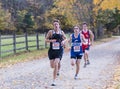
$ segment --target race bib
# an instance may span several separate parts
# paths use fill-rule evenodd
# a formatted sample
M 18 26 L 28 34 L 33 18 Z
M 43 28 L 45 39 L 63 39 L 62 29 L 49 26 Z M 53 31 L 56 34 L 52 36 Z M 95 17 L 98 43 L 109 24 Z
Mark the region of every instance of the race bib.
M 74 52 L 79 52 L 80 50 L 80 46 L 74 46 Z
M 83 43 L 87 45 L 88 43 L 88 39 L 85 39 L 85 43 Z
M 58 42 L 54 42 L 52 45 L 52 47 L 54 50 L 59 49 L 60 49 L 60 43 Z

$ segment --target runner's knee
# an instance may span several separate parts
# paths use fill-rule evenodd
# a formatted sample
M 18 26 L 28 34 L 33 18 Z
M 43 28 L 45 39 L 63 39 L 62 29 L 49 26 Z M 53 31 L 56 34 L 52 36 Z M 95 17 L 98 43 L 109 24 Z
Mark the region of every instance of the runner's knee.
M 50 64 L 51 68 L 54 68 L 54 64 Z
M 72 59 L 71 61 L 71 65 L 74 66 L 75 64 L 75 59 Z
M 55 58 L 54 64 L 58 66 L 60 61 L 60 59 L 58 57 L 56 60 Z

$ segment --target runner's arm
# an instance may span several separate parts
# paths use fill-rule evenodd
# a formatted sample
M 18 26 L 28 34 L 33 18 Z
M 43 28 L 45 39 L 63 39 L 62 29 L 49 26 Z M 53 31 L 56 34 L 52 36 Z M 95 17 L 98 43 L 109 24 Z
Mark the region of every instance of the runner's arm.
M 89 31 L 90 35 L 91 45 L 93 44 L 94 40 L 94 35 L 92 31 L 90 29 Z
M 86 42 L 85 39 L 84 35 L 82 33 L 81 35 L 81 39 L 82 43 L 85 43 Z
M 66 44 L 65 43 L 67 40 L 67 38 L 64 32 L 62 30 L 63 39 L 62 44 Z
M 71 43 L 72 38 L 72 34 L 71 33 L 69 40 L 68 38 L 68 43 Z
M 46 42 L 50 43 L 51 42 L 55 42 L 57 40 L 53 39 L 50 39 L 52 35 L 52 30 L 50 30 L 47 34 L 45 40 Z
M 68 49 L 70 50 L 71 49 L 71 45 L 72 35 L 71 33 L 69 40 L 68 38 Z

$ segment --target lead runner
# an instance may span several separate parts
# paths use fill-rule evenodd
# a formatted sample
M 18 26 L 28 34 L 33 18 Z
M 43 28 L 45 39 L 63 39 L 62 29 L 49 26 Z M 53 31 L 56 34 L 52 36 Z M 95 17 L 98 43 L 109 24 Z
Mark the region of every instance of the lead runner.
M 59 20 L 54 20 L 53 24 L 54 28 L 54 29 L 49 31 L 47 34 L 46 38 L 46 42 L 49 42 L 50 43 L 50 47 L 48 51 L 48 55 L 50 62 L 51 69 L 52 67 L 54 69 L 53 74 L 53 81 L 51 85 L 54 86 L 56 85 L 55 81 L 57 76 L 57 74 L 59 70 L 58 70 L 60 67 L 60 59 L 62 59 L 63 50 L 63 46 L 64 46 L 67 39 L 66 40 L 66 36 L 65 33 L 61 30 Z

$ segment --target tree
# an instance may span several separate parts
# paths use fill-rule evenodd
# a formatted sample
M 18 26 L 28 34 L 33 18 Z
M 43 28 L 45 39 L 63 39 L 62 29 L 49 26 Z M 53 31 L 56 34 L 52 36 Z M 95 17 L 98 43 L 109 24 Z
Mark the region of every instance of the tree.
M 17 17 L 15 23 L 15 25 L 17 33 L 21 34 L 23 31 L 22 32 L 23 26 L 23 20 L 27 12 L 26 10 L 21 10 L 23 11 L 17 11 Z
M 117 17 L 119 16 L 113 16 L 114 8 L 118 8 L 116 9 L 120 10 L 120 0 L 93 0 L 94 2 L 93 1 L 94 5 L 95 19 L 95 26 L 96 26 L 98 30 L 99 35 L 100 34 L 102 33 L 99 33 L 100 32 L 104 33 L 104 26 L 107 30 L 107 32 L 110 31 L 109 33 L 111 33 L 111 30 L 112 32 L 115 27 L 116 29 L 117 24 L 116 26 L 116 22 L 119 18 Z M 116 17 L 116 21 L 114 18 Z
M 48 24 L 44 23 L 44 26 L 50 28 L 52 27 L 51 21 L 52 23 L 53 19 L 59 19 L 61 23 L 62 27 L 62 29 L 66 30 L 70 30 L 73 26 L 78 24 L 79 22 L 76 17 L 76 14 L 74 12 L 73 7 L 74 9 L 74 4 L 76 0 L 57 0 L 56 2 L 55 0 L 52 6 L 53 8 L 50 9 L 52 10 L 46 11 L 46 12 L 44 16 L 45 16 L 45 22 L 48 22 L 46 23 Z
M 24 30 L 31 28 L 33 28 L 34 24 L 34 22 L 31 17 L 31 14 L 29 13 L 27 13 L 24 18 L 23 20 L 23 24 Z
M 1 4 L 0 2 L 0 30 L 4 30 L 9 28 L 9 30 L 12 26 L 11 18 L 11 14 L 7 11 L 9 10 L 4 11 L 6 10 L 2 9 Z M 12 30 L 13 30 L 13 29 L 12 28 Z
M 106 28 L 110 31 L 113 31 L 115 27 L 116 28 L 119 24 L 120 26 L 120 9 L 119 11 L 116 7 L 112 12 L 111 21 L 105 24 Z

